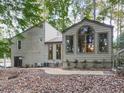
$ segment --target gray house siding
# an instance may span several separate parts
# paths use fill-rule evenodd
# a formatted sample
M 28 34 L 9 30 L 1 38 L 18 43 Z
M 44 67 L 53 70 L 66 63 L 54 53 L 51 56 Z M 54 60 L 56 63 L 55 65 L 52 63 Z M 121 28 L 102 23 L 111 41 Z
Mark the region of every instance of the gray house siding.
M 49 63 L 53 63 L 55 61 L 61 63 L 61 60 L 59 60 L 59 61 L 55 59 L 53 60 L 48 60 L 48 46 L 49 45 L 45 44 L 46 35 L 45 34 L 45 26 L 48 26 L 46 27 L 47 29 L 52 28 L 48 23 L 44 22 L 46 23 L 43 23 L 43 25 L 34 27 L 23 33 L 22 34 L 24 37 L 25 38 L 21 40 L 21 49 L 18 49 L 17 46 L 18 39 L 16 37 L 12 39 L 12 42 L 15 44 L 12 44 L 11 48 L 11 52 L 12 66 L 14 66 L 14 57 L 18 56 L 22 57 L 22 65 L 25 66 L 26 64 L 30 65 L 34 65 L 36 63 L 40 64 L 43 63 L 47 62 Z M 51 32 L 55 34 L 54 36 L 52 33 L 52 37 L 56 37 L 57 36 L 56 31 L 58 30 L 53 31 L 53 28 L 51 31 Z M 47 40 L 52 39 L 48 37 Z M 50 32 L 50 30 L 48 31 Z M 55 45 L 54 46 L 55 48 Z
M 17 47 L 17 43 L 18 41 L 15 37 L 13 40 L 14 44 L 12 46 L 12 63 L 14 63 L 14 56 L 22 56 L 24 65 L 25 64 L 32 64 L 37 62 L 41 62 L 43 58 L 44 53 L 47 53 L 43 50 L 45 50 L 44 47 L 44 31 L 42 27 L 35 27 L 31 29 L 29 30 L 31 31 L 28 31 L 22 34 L 24 37 L 23 41 L 22 39 L 21 42 L 21 49 L 18 49 Z M 42 38 L 42 43 L 40 40 L 41 36 Z
M 73 64 L 75 60 L 78 60 L 80 62 L 79 65 L 80 67 L 81 62 L 86 61 L 87 61 L 87 63 L 91 64 L 96 61 L 101 62 L 105 61 L 105 63 L 107 63 L 111 65 L 112 57 L 112 44 L 113 32 L 112 26 L 104 25 L 104 24 L 92 21 L 84 20 L 66 30 L 63 34 L 63 35 L 54 28 L 49 24 L 46 22 L 39 26 L 36 26 L 21 34 L 25 37 L 21 41 L 22 45 L 21 49 L 18 49 L 17 46 L 18 39 L 15 37 L 11 40 L 15 43 L 11 46 L 11 52 L 12 66 L 14 66 L 14 57 L 21 57 L 22 59 L 22 65 L 25 66 L 26 64 L 33 65 L 36 63 L 40 64 L 43 63 L 50 63 L 52 67 L 53 65 L 53 64 L 57 63 L 61 64 L 62 62 L 64 68 L 68 66 L 67 65 L 66 61 L 68 60 Z M 95 50 L 93 53 L 79 53 L 77 49 L 78 49 L 78 32 L 80 27 L 84 25 L 88 25 L 92 26 L 95 31 L 94 37 L 95 36 L 94 40 Z M 106 53 L 99 53 L 98 48 L 98 39 L 99 41 L 98 34 L 100 33 L 104 33 L 106 32 L 108 36 L 108 52 Z M 72 53 L 66 53 L 66 48 L 65 37 L 68 35 L 73 35 L 73 37 L 74 49 L 73 47 L 74 52 Z M 56 56 L 56 46 L 57 44 L 61 44 L 61 59 L 57 59 Z M 51 59 L 48 58 L 48 46 L 51 45 L 53 46 L 53 58 Z
M 63 33 L 63 44 L 62 42 L 63 48 L 63 63 L 64 67 L 66 65 L 64 64 L 66 61 L 67 60 L 71 61 L 69 62 L 73 62 L 77 59 L 80 62 L 84 62 L 82 61 L 87 60 L 87 62 L 101 61 L 105 60 L 107 62 L 111 62 L 112 58 L 111 60 L 112 54 L 112 28 L 110 27 L 108 27 L 101 25 L 91 22 L 87 21 L 83 21 L 78 24 L 68 29 L 67 30 L 67 31 Z M 77 49 L 78 45 L 78 41 L 77 37 L 78 38 L 77 34 L 80 27 L 84 25 L 89 25 L 93 27 L 95 31 L 95 52 L 93 53 L 78 53 L 77 51 L 78 47 Z M 108 34 L 108 53 L 99 53 L 98 50 L 98 33 L 102 33 L 100 32 L 107 32 Z M 68 35 L 73 35 L 74 40 L 73 44 L 74 42 L 74 53 L 66 53 L 66 47 L 65 40 L 66 42 L 65 37 Z

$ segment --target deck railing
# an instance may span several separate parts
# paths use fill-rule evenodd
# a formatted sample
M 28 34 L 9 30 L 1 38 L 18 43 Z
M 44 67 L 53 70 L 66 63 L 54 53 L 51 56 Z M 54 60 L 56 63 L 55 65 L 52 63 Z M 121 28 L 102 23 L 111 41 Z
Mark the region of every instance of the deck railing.
M 113 57 L 113 67 L 117 72 L 119 74 L 124 74 L 124 49 L 122 49 L 116 53 Z

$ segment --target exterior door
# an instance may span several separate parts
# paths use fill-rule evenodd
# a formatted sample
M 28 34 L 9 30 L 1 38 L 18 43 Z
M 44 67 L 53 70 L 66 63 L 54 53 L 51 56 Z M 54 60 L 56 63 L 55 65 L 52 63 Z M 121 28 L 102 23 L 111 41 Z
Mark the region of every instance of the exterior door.
M 14 57 L 14 67 L 22 67 L 22 57 L 18 56 Z

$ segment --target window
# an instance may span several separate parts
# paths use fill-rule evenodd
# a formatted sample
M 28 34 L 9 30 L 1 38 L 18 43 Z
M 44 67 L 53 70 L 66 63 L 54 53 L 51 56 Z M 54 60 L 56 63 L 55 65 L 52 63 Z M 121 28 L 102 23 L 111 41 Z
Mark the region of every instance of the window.
M 108 52 L 108 40 L 107 33 L 101 33 L 98 35 L 99 39 L 99 52 Z
M 21 49 L 21 42 L 22 41 L 18 40 L 18 49 Z
M 48 59 L 53 59 L 53 45 L 48 45 Z
M 73 36 L 66 36 L 66 52 L 69 53 L 73 53 Z
M 94 52 L 94 30 L 91 26 L 85 25 L 87 26 L 83 26 L 79 29 L 78 36 L 78 52 L 83 53 L 89 53 Z
M 56 59 L 61 59 L 61 44 L 57 44 L 56 47 Z

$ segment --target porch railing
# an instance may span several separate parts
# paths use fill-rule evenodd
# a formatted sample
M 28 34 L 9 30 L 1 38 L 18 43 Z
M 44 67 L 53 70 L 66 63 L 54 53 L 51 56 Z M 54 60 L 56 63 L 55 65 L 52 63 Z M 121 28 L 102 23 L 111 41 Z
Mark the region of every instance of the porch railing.
M 120 73 L 118 74 L 123 73 L 124 75 L 124 49 L 119 50 L 115 55 L 114 55 L 112 59 L 113 59 L 113 68 L 116 72 L 117 70 L 117 73 Z

